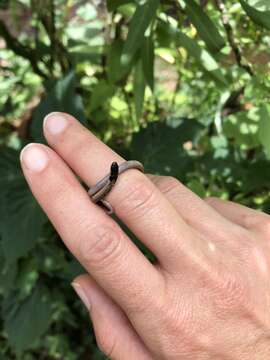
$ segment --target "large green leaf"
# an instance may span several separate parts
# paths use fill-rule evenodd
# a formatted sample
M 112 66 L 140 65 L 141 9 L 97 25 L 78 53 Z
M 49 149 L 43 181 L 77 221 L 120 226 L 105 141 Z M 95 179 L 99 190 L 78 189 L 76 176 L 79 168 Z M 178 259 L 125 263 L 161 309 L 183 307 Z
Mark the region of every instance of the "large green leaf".
M 40 337 L 47 329 L 51 320 L 51 302 L 49 298 L 49 293 L 45 288 L 38 286 L 29 297 L 24 300 L 23 302 L 18 304 L 16 297 L 14 296 L 6 298 L 3 308 L 3 317 L 5 321 L 5 326 L 8 336 L 9 343 L 17 353 L 20 353 L 26 349 L 31 348 Z
M 125 43 L 121 59 L 121 63 L 125 64 L 130 62 L 135 54 L 142 44 L 143 38 L 147 29 L 155 17 L 160 1 L 158 0 L 147 0 L 142 4 L 138 5 L 130 23 L 128 35 Z
M 270 107 L 269 105 L 265 105 L 261 107 L 260 112 L 259 130 L 258 133 L 259 140 L 262 145 L 263 146 L 268 158 L 270 158 Z
M 228 85 L 227 81 L 225 77 L 222 73 L 219 65 L 211 54 L 199 45 L 196 41 L 177 29 L 173 27 L 169 24 L 160 20 L 158 27 L 158 30 L 162 38 L 167 37 L 171 42 L 172 40 L 177 47 L 183 47 L 188 53 L 191 56 L 195 59 L 198 64 L 222 87 Z
M 58 111 L 66 112 L 74 116 L 83 123 L 86 123 L 84 112 L 84 108 L 81 96 L 77 94 L 76 89 L 76 78 L 73 70 L 63 78 L 59 80 L 54 84 L 52 88 L 42 100 L 36 108 L 33 114 L 33 120 L 31 124 L 31 134 L 35 141 L 41 142 L 45 142 L 44 137 L 42 132 L 42 128 L 43 120 L 46 115 L 51 112 Z
M 201 65 L 215 80 L 217 82 L 221 85 L 224 86 L 228 85 L 226 80 L 222 73 L 218 64 L 214 58 L 204 49 L 200 47 L 196 41 L 185 34 L 179 31 L 176 38 L 176 42 L 178 46 L 183 47 L 187 50 L 189 54 L 195 58 L 199 65 Z
M 4 147 L 0 152 L 0 188 L 1 186 L 0 200 L 4 209 L 0 224 L 0 233 L 2 240 L 2 247 L 6 260 L 10 263 L 14 262 L 16 259 L 26 255 L 29 250 L 33 248 L 42 230 L 43 225 L 46 221 L 46 217 L 36 201 L 33 197 L 25 181 L 20 168 L 18 152 Z
M 126 4 L 130 3 L 134 3 L 136 1 L 134 0 L 107 0 L 107 6 L 109 11 L 113 11 L 117 9 L 119 7 Z
M 90 110 L 93 111 L 97 110 L 97 109 L 105 104 L 114 94 L 116 90 L 115 86 L 109 83 L 104 80 L 101 80 L 93 89 L 93 90 L 90 102 Z
M 17 263 L 12 263 L 14 264 L 7 263 L 4 254 L 2 245 L 2 241 L 0 241 L 0 292 L 3 296 L 4 293 L 6 295 L 10 289 L 14 286 L 14 282 L 17 274 Z
M 242 0 L 240 0 L 240 2 L 247 15 L 257 24 L 269 30 L 270 30 L 270 11 L 262 11 L 258 10 L 254 7 L 250 6 L 246 1 Z
M 154 88 L 154 45 L 153 38 L 152 36 L 149 36 L 145 37 L 144 42 L 142 48 L 142 60 L 144 75 L 146 81 L 148 85 L 151 89 L 153 92 Z
M 200 36 L 205 42 L 210 51 L 215 52 L 219 51 L 225 44 L 224 40 L 220 34 L 214 23 L 212 21 L 204 11 L 202 7 L 197 4 L 194 0 L 184 0 L 186 4 L 186 11 L 190 20 L 196 28 Z
M 137 63 L 135 67 L 134 78 L 134 91 L 135 105 L 136 115 L 137 119 L 140 119 L 143 109 L 145 93 L 145 89 L 146 85 L 144 75 L 142 63 L 141 58 Z
M 129 158 L 135 158 L 143 163 L 147 172 L 174 176 L 183 179 L 187 172 L 188 168 L 194 164 L 194 159 L 192 162 L 183 149 L 183 144 L 186 142 L 196 143 L 203 132 L 204 127 L 195 120 L 193 119 L 180 119 L 174 118 L 163 122 L 154 122 L 148 125 L 147 128 L 141 128 L 139 132 L 134 135 L 130 150 Z
M 115 39 L 110 46 L 108 50 L 107 61 L 107 73 L 109 82 L 114 84 L 119 82 L 126 78 L 130 72 L 133 64 L 133 61 L 128 64 L 121 64 L 121 58 L 124 42 L 120 39 Z

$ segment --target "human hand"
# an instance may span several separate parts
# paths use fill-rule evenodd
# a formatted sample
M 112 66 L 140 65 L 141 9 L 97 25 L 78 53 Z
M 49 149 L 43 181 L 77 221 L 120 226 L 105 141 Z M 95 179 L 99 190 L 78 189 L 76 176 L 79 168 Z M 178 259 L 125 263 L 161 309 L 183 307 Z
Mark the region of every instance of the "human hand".
M 117 215 L 129 228 L 156 256 L 158 262 L 153 265 L 145 258 L 113 219 L 98 206 L 92 203 L 88 195 L 71 170 L 90 186 L 105 175 L 113 161 L 121 163 L 124 159 L 111 150 L 68 114 L 54 113 L 47 117 L 44 126 L 44 133 L 50 147 L 38 144 L 31 144 L 24 149 L 21 155 L 23 171 L 32 191 L 67 246 L 89 273 L 74 280 L 73 285 L 90 312 L 98 342 L 101 348 L 109 357 L 119 360 L 170 359 L 199 360 L 221 359 L 261 360 L 270 358 L 270 284 L 269 280 L 270 264 L 270 219 L 267 215 L 230 202 L 214 199 L 202 200 L 175 179 L 167 177 L 146 176 L 137 170 L 130 170 L 121 175 L 112 191 L 107 196 Z

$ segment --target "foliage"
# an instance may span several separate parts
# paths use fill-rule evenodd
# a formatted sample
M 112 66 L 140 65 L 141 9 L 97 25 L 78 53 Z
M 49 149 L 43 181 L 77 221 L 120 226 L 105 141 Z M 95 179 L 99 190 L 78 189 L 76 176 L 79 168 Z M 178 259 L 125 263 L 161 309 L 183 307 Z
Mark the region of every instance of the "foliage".
M 41 129 L 43 117 L 49 112 L 59 110 L 69 112 L 75 116 L 104 141 L 128 158 L 141 160 L 149 172 L 176 176 L 200 196 L 215 195 L 267 211 L 270 207 L 269 192 L 270 174 L 268 170 L 270 154 L 270 110 L 268 102 L 270 86 L 269 68 L 270 16 L 269 1 L 257 0 L 224 1 L 172 0 L 108 0 L 106 5 L 104 1 L 24 0 L 1 0 L 0 5 L 0 190 L 0 357 L 7 359 L 87 359 L 100 359 L 105 358 L 97 349 L 86 313 L 68 285 L 82 270 L 80 266 L 64 247 L 54 230 L 30 193 L 22 176 L 18 159 L 20 149 L 30 141 L 44 142 Z

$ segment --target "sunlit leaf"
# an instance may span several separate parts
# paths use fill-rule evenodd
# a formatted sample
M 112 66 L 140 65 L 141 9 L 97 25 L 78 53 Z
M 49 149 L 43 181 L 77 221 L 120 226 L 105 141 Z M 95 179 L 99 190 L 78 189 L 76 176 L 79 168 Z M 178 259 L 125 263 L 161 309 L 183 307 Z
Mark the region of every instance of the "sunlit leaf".
M 131 3 L 135 3 L 135 0 L 107 0 L 107 6 L 109 11 L 113 11 L 117 9 L 119 7 L 126 4 Z
M 91 112 L 96 110 L 107 102 L 114 94 L 116 89 L 115 86 L 103 80 L 98 83 L 93 89 L 92 98 L 91 96 L 90 104 L 90 108 Z
M 261 107 L 260 112 L 259 130 L 258 133 L 259 140 L 263 147 L 269 159 L 270 157 L 270 109 L 269 105 L 265 105 Z
M 166 33 L 172 39 L 177 47 L 182 47 L 186 49 L 189 55 L 191 55 L 203 69 L 207 71 L 207 72 L 220 86 L 224 87 L 227 85 L 227 81 L 220 69 L 220 67 L 212 55 L 198 44 L 197 41 L 191 38 L 182 32 L 175 28 L 174 28 L 169 24 L 164 22 L 160 22 L 159 27 L 160 31 L 165 35 Z
M 202 67 L 209 72 L 209 73 L 220 85 L 226 86 L 227 82 L 221 71 L 219 66 L 215 59 L 204 49 L 199 46 L 197 42 L 183 33 L 178 31 L 176 39 L 176 43 L 180 46 L 184 47 L 188 52 L 192 56 L 193 56 Z
M 189 18 L 196 28 L 200 36 L 205 42 L 210 51 L 215 52 L 219 51 L 225 44 L 223 37 L 220 34 L 216 26 L 205 12 L 203 8 L 197 4 L 194 0 L 184 0 L 186 4 L 186 11 Z
M 270 12 L 269 10 L 265 11 L 261 11 L 256 9 L 256 8 L 249 5 L 246 1 L 242 0 L 240 0 L 240 2 L 247 15 L 257 24 L 269 30 L 270 30 Z
M 158 0 L 148 0 L 141 4 L 138 5 L 130 23 L 128 35 L 125 43 L 122 55 L 121 62 L 124 64 L 130 62 L 137 51 L 140 48 L 145 32 L 152 21 L 155 17 L 160 1 Z
M 121 64 L 121 56 L 123 48 L 124 42 L 120 39 L 115 39 L 111 45 L 110 46 L 108 51 L 107 62 L 107 70 L 108 78 L 109 82 L 114 83 L 116 83 L 127 77 L 131 70 L 131 68 L 133 64 L 133 62 L 126 64 Z

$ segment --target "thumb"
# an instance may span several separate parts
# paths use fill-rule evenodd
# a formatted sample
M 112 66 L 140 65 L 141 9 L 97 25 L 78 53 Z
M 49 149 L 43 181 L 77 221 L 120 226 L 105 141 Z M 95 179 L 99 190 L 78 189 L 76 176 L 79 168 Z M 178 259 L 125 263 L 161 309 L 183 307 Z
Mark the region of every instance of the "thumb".
M 73 281 L 72 285 L 77 294 L 85 305 L 89 312 L 91 317 L 98 345 L 103 352 L 110 358 L 118 360 L 126 359 L 133 360 L 149 360 L 153 359 L 143 343 L 133 328 L 127 317 L 121 309 L 104 291 L 87 273 L 78 277 Z

